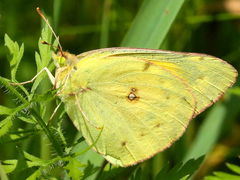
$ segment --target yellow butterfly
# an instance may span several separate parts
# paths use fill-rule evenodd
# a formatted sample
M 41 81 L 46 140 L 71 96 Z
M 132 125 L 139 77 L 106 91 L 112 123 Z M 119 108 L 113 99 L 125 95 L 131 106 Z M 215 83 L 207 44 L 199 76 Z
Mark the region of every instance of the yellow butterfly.
M 231 65 L 220 59 L 212 56 L 194 53 L 184 53 L 150 49 L 124 48 L 109 48 L 90 51 L 76 56 L 72 54 L 62 51 L 60 46 L 60 53 L 53 56 L 57 68 L 55 77 L 45 68 L 37 74 L 45 70 L 48 74 L 52 82 L 58 90 L 57 94 L 64 103 L 66 111 L 76 127 L 82 134 L 89 145 L 93 145 L 93 149 L 104 156 L 109 162 L 115 165 L 126 167 L 148 159 L 167 148 L 181 136 L 187 127 L 190 120 L 203 111 L 219 99 L 225 92 L 230 87 L 234 84 L 237 76 L 237 72 Z M 48 22 L 38 9 L 39 13 L 48 24 Z
M 55 85 L 58 90 L 58 95 L 64 103 L 66 111 L 76 127 L 81 132 L 89 145 L 94 144 L 93 149 L 104 156 L 107 160 L 113 164 L 125 167 L 145 160 L 151 157 L 167 148 L 181 136 L 187 127 L 190 120 L 218 100 L 231 85 L 235 82 L 237 75 L 237 71 L 230 65 L 224 61 L 215 57 L 203 54 L 174 52 L 168 51 L 148 49 L 122 48 L 107 48 L 86 52 L 76 56 L 72 54 L 64 52 L 54 56 L 57 67 L 55 78 Z

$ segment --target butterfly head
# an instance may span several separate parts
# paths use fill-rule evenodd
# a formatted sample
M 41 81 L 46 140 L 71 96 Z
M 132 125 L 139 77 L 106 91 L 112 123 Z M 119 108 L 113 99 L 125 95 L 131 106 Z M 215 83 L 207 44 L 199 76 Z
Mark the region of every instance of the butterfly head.
M 77 63 L 77 57 L 74 55 L 67 52 L 59 52 L 56 54 L 54 53 L 53 55 L 53 59 L 56 66 L 58 68 L 69 66 L 72 66 Z

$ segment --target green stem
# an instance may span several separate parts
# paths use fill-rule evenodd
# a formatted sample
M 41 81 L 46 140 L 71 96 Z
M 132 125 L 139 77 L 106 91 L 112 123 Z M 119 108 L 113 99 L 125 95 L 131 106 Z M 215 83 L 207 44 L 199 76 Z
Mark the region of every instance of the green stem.
M 38 122 L 39 124 L 42 128 L 45 133 L 52 144 L 56 151 L 59 156 L 63 156 L 63 151 L 60 144 L 58 142 L 55 138 L 54 136 L 49 129 L 43 120 L 35 111 L 36 110 L 31 109 L 32 116 L 33 114 L 34 116 Z
M 0 83 L 1 83 L 10 91 L 19 99 L 24 103 L 28 103 L 29 105 L 29 103 L 16 89 L 11 85 L 10 84 L 8 79 L 1 77 L 0 78 Z M 27 92 L 25 91 L 24 91 L 25 93 Z M 28 95 L 28 94 L 29 93 L 25 94 Z M 22 87 L 21 89 L 23 90 Z

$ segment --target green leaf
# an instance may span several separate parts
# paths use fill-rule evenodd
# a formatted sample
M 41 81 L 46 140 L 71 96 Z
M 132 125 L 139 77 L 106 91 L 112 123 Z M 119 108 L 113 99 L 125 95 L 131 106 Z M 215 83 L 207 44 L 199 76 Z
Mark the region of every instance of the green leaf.
M 41 175 L 41 170 L 39 169 L 37 170 L 26 179 L 27 180 L 37 180 Z
M 184 164 L 182 165 L 181 163 L 176 165 L 176 166 L 169 170 L 169 167 L 167 166 L 164 167 L 157 175 L 155 179 L 158 180 L 165 180 L 167 176 L 168 178 L 166 179 L 170 180 L 185 179 L 185 178 L 190 176 L 198 169 L 204 158 L 203 156 L 196 159 L 197 160 L 192 159 L 188 161 Z
M 36 124 L 37 121 L 35 119 L 31 118 L 24 117 L 22 116 L 23 117 L 18 117 L 19 119 L 27 123 L 34 124 Z
M 13 109 L 0 105 L 0 115 L 10 115 L 13 111 Z
M 190 150 L 187 153 L 183 161 L 184 162 L 188 161 L 190 159 L 194 158 L 198 158 L 208 153 L 212 148 L 216 142 L 219 136 L 224 119 L 226 115 L 226 106 L 223 106 L 225 105 L 219 103 L 214 106 L 209 113 L 207 117 L 201 127 Z
M 42 94 L 34 94 L 32 100 L 34 102 L 45 102 L 45 103 L 53 100 L 56 99 L 56 94 L 57 90 L 48 90 L 48 91 Z
M 179 180 L 185 180 L 189 179 L 189 175 L 187 175 L 183 177 Z
M 7 132 L 8 134 L 8 132 L 12 126 L 13 125 L 12 121 L 12 117 L 10 116 L 8 116 L 8 117 L 1 121 L 0 124 L 0 137 L 6 134 Z
M 46 26 L 42 29 L 41 36 L 38 43 L 39 49 L 39 53 L 37 52 L 35 52 L 35 59 L 37 67 L 37 72 L 40 72 L 44 67 L 48 67 L 50 71 L 53 70 L 54 66 L 52 59 L 52 52 L 51 48 L 53 48 L 49 45 L 47 45 L 42 43 L 43 41 L 47 42 L 51 44 L 52 40 L 52 35 L 51 31 L 47 25 L 44 25 Z M 44 72 L 40 74 L 39 75 L 34 82 L 32 87 L 31 92 L 34 92 L 40 83 L 47 74 Z M 56 42 L 54 42 L 53 45 L 54 47 L 56 44 Z
M 130 47 L 151 48 L 159 48 L 162 43 L 172 24 L 184 1 L 185 0 L 145 0 L 142 5 L 132 24 L 125 37 L 121 45 L 122 46 Z
M 206 180 L 239 180 L 240 178 L 240 176 L 230 174 L 222 172 L 214 172 L 214 176 L 209 176 L 203 179 Z
M 82 178 L 84 174 L 83 172 L 83 168 L 87 166 L 83 164 L 80 161 L 75 158 L 69 158 L 68 160 L 69 162 L 64 168 L 70 172 L 68 173 L 71 178 L 74 179 L 81 179 L 81 176 Z
M 3 180 L 9 180 L 5 171 L 0 161 L 0 179 Z
M 1 121 L 0 122 L 0 137 L 8 133 L 8 132 L 13 125 L 12 119 L 17 113 L 21 111 L 29 105 L 27 104 L 23 104 L 15 108 L 11 114 L 7 117 Z
M 14 171 L 17 165 L 17 160 L 6 160 L 2 162 L 2 166 L 6 173 L 10 173 Z
M 100 168 L 101 167 L 94 167 L 94 165 L 90 162 L 88 160 L 88 163 L 85 169 L 84 170 L 84 174 L 83 179 L 85 179 L 90 176 L 97 172 Z
M 24 157 L 28 160 L 27 163 L 28 167 L 41 166 L 47 166 L 50 162 L 51 161 L 41 159 L 26 152 L 24 152 Z
M 21 93 L 16 90 L 16 86 L 12 86 L 10 83 L 10 80 L 0 76 L 0 83 L 7 89 L 15 96 L 24 103 L 28 103 L 28 102 Z M 24 91 L 26 95 L 29 95 L 27 91 L 25 91 L 24 87 L 22 90 Z
M 239 175 L 233 174 L 222 172 L 216 172 L 212 173 L 215 175 L 208 176 L 203 179 L 206 180 L 239 180 L 240 178 L 240 166 L 239 166 L 232 164 L 228 163 L 226 164 L 229 169 L 238 174 Z
M 5 36 L 5 46 L 7 46 L 10 52 L 11 56 L 12 57 L 8 58 L 10 64 L 11 74 L 11 79 L 15 81 L 16 77 L 17 68 L 18 68 L 20 62 L 23 55 L 24 50 L 24 46 L 23 43 L 19 49 L 19 47 L 18 43 L 11 40 L 9 36 L 6 33 Z
M 228 163 L 226 164 L 229 169 L 238 174 L 240 174 L 240 166 L 239 166 L 232 164 Z

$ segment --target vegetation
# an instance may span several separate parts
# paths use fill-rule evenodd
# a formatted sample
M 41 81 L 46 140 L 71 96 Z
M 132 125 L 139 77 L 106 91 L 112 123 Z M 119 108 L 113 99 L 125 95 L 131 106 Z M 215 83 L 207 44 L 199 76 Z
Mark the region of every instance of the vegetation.
M 231 180 L 240 179 L 240 117 L 240 96 L 239 79 L 234 87 L 230 89 L 220 101 L 193 120 L 182 138 L 175 143 L 171 148 L 140 164 L 129 168 L 116 168 L 106 163 L 101 156 L 92 151 L 85 143 L 80 133 L 75 128 L 64 111 L 64 107 L 57 98 L 46 74 L 39 76 L 33 83 L 22 86 L 13 86 L 10 82 L 22 82 L 30 79 L 44 67 L 48 67 L 54 73 L 54 65 L 51 59 L 52 47 L 42 44 L 42 40 L 49 42 L 55 41 L 45 23 L 40 24 L 41 20 L 35 11 L 36 5 L 34 1 L 26 3 L 14 0 L 0 0 L 0 7 L 0 107 L 0 180 L 30 179 L 129 179 L 133 180 L 148 179 L 170 179 L 175 180 L 182 179 Z M 236 0 L 196 0 L 192 1 L 176 0 L 141 0 L 137 1 L 119 0 L 106 0 L 102 1 L 94 0 L 70 1 L 56 0 L 54 2 L 50 1 L 39 2 L 38 6 L 44 11 L 60 38 L 61 43 L 65 50 L 75 54 L 97 48 L 121 46 L 151 48 L 211 54 L 227 61 L 239 71 L 240 65 L 240 37 L 240 3 Z M 59 104 L 58 110 L 52 118 L 53 112 Z

